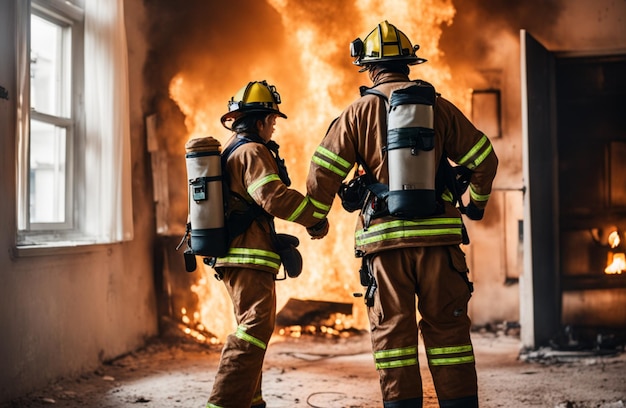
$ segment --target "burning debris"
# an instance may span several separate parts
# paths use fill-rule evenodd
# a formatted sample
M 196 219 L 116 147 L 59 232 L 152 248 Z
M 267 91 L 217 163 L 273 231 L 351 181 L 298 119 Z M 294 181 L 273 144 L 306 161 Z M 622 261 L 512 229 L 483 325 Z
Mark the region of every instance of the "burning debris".
M 278 330 L 278 334 L 282 336 L 300 337 L 304 335 L 331 337 L 348 337 L 353 334 L 362 332 L 352 327 L 352 309 L 353 305 L 349 303 L 309 300 L 290 298 L 284 307 L 277 315 L 276 325 Z

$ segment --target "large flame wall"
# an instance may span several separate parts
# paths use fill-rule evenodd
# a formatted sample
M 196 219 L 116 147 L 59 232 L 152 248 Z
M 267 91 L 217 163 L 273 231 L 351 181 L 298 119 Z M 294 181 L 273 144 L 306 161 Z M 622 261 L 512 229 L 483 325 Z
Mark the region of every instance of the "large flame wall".
M 284 0 L 252 1 L 184 2 L 171 7 L 167 1 L 151 5 L 154 15 L 170 30 L 153 32 L 162 42 L 153 58 L 159 61 L 159 72 L 146 72 L 168 88 L 161 90 L 160 106 L 156 106 L 163 133 L 168 133 L 165 144 L 171 153 L 170 170 L 171 223 L 178 219 L 182 228 L 187 212 L 186 177 L 184 170 L 184 144 L 189 138 L 210 135 L 225 143 L 231 134 L 218 122 L 231 96 L 248 81 L 265 79 L 277 86 L 282 98 L 281 110 L 290 118 L 278 122 L 274 139 L 281 145 L 281 154 L 286 160 L 294 188 L 304 192 L 310 158 L 330 123 L 344 107 L 358 96 L 358 86 L 370 84 L 366 74 L 359 74 L 349 54 L 349 43 L 357 37 L 364 38 L 377 24 L 385 19 L 398 27 L 414 42 L 421 46 L 418 55 L 429 60 L 412 77 L 423 77 L 437 84 L 439 90 L 458 103 L 465 104 L 466 94 L 462 88 L 451 86 L 449 68 L 443 63 L 438 45 L 443 26 L 451 24 L 455 12 L 451 1 L 369 1 L 347 2 L 328 1 L 298 2 Z M 330 215 L 331 231 L 323 241 L 311 241 L 301 226 L 277 221 L 278 230 L 299 236 L 304 260 L 304 271 L 299 278 L 277 282 L 279 311 L 290 297 L 355 303 L 353 324 L 361 328 L 366 327 L 363 300 L 353 298 L 352 293 L 362 291 L 358 277 L 358 263 L 353 252 L 355 215 L 345 213 L 337 200 Z M 191 289 L 198 295 L 200 308 L 195 315 L 212 332 L 221 338 L 234 329 L 230 301 L 221 284 L 213 279 L 213 270 L 203 265 L 196 271 L 198 279 Z M 174 23 L 178 30 L 171 32 Z

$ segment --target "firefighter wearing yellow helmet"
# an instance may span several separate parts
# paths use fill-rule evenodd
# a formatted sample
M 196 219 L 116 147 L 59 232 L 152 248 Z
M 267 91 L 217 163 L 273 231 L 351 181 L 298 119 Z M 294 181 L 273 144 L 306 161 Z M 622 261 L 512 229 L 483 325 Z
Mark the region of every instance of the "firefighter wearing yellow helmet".
M 232 97 L 228 103 L 228 112 L 221 117 L 221 122 L 227 129 L 232 130 L 225 123 L 229 121 L 235 121 L 247 114 L 261 113 L 264 114 L 275 114 L 286 119 L 286 115 L 280 111 L 278 106 L 281 102 L 280 94 L 277 91 L 275 86 L 269 84 L 265 81 L 252 81 L 243 87 Z
M 401 62 L 407 65 L 414 65 L 426 62 L 426 60 L 415 55 L 420 45 L 413 46 L 407 36 L 401 31 L 387 21 L 383 21 L 362 40 L 358 38 L 351 43 L 351 56 L 356 58 L 354 62 L 355 65 L 365 67 L 360 71 L 365 71 L 374 65 L 384 62 Z
M 278 153 L 279 146 L 272 139 L 276 117 L 287 118 L 278 108 L 281 100 L 276 88 L 265 81 L 253 81 L 241 88 L 228 103 L 228 112 L 221 117 L 222 124 L 234 132 L 222 153 L 224 184 L 228 186 L 227 223 L 233 237 L 227 254 L 211 263 L 231 298 L 238 326 L 235 332 L 226 339 L 207 408 L 232 407 L 245 407 L 262 408 L 266 406 L 261 393 L 261 381 L 264 356 L 274 329 L 276 308 L 275 282 L 281 265 L 289 277 L 296 277 L 301 271 L 302 259 L 296 249 L 299 242 L 295 236 L 276 233 L 274 222 L 275 217 L 318 231 L 321 238 L 329 229 L 324 213 L 320 212 L 309 198 L 290 188 L 290 182 L 284 162 Z
M 464 232 L 463 213 L 471 220 L 481 220 L 489 198 L 498 161 L 489 138 L 474 126 L 457 107 L 436 92 L 434 87 L 425 81 L 409 79 L 410 66 L 425 62 L 405 34 L 387 21 L 382 21 L 362 40 L 353 41 L 350 48 L 355 64 L 367 73 L 374 86 L 362 89 L 361 96 L 344 109 L 332 123 L 313 155 L 307 180 L 307 191 L 312 200 L 330 208 L 337 193 L 345 209 L 359 212 L 354 237 L 356 256 L 362 258 L 361 277 L 370 325 L 375 368 L 379 371 L 382 400 L 385 408 L 422 407 L 424 398 L 418 358 L 418 331 L 423 339 L 427 358 L 440 407 L 478 408 L 477 378 L 470 332 L 471 323 L 467 308 L 473 289 L 464 253 L 460 245 L 469 243 Z M 458 186 L 448 160 L 467 170 L 470 202 L 466 207 L 459 201 Z M 415 214 L 391 212 L 392 193 L 405 197 L 429 191 L 430 200 L 407 200 L 403 203 Z M 398 120 L 395 110 L 408 112 L 404 118 L 416 121 L 419 125 L 406 126 Z M 416 180 L 429 173 L 432 179 L 394 183 L 393 175 Z M 349 183 L 342 183 L 353 171 L 356 163 L 357 169 Z M 412 171 L 415 162 L 419 162 L 422 171 Z M 395 153 L 402 151 L 402 160 L 395 160 Z M 416 305 L 421 316 L 417 323 Z M 419 161 L 423 155 L 431 160 Z

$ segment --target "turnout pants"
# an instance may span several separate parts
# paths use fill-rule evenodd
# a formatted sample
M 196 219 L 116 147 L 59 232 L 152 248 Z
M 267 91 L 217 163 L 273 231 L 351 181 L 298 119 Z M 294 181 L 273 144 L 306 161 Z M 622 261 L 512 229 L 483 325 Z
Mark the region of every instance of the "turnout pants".
M 251 269 L 223 268 L 223 281 L 232 301 L 238 326 L 236 332 L 228 336 L 224 345 L 213 388 L 207 404 L 207 408 L 237 408 L 264 407 L 265 403 L 262 398 L 261 387 L 262 368 L 267 346 L 275 327 L 276 305 L 275 281 L 273 274 Z
M 419 323 L 429 365 L 438 399 L 441 407 L 477 407 L 477 379 L 472 344 L 470 338 L 470 320 L 467 314 L 467 307 L 472 291 L 464 254 L 459 246 L 437 246 L 431 247 L 404 248 L 385 251 L 372 255 L 369 266 L 377 284 L 373 307 L 368 308 L 372 345 L 385 408 L 421 407 L 423 399 L 422 383 L 417 355 L 418 345 L 418 325 L 416 319 L 416 300 L 421 319 Z

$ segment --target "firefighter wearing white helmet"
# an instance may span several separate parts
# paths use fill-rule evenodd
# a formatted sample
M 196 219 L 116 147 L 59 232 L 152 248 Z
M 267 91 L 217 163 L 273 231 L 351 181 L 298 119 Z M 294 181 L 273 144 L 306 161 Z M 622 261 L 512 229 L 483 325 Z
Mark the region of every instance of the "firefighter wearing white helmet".
M 418 330 L 422 337 L 440 407 L 478 407 L 477 380 L 467 307 L 473 288 L 461 243 L 468 244 L 462 214 L 473 220 L 482 219 L 497 169 L 498 160 L 489 138 L 474 126 L 453 104 L 437 93 L 428 82 L 409 79 L 410 66 L 425 62 L 405 34 L 387 21 L 382 21 L 363 39 L 353 41 L 350 48 L 355 65 L 368 74 L 374 86 L 362 89 L 361 96 L 344 109 L 332 123 L 312 158 L 307 183 L 308 196 L 329 208 L 336 194 L 340 195 L 345 209 L 359 211 L 354 239 L 356 256 L 362 258 L 361 282 L 365 290 L 375 367 L 379 372 L 384 408 L 421 408 L 424 399 L 418 359 Z M 470 201 L 466 206 L 460 201 L 457 182 L 448 160 L 458 164 L 466 175 Z M 396 111 L 406 106 L 416 109 L 411 117 L 420 123 L 416 126 L 396 126 Z M 432 190 L 423 187 L 430 180 L 402 181 L 399 190 L 393 190 L 394 177 L 418 178 L 427 173 L 432 175 Z M 393 193 L 412 206 L 406 212 L 391 213 Z M 434 202 L 404 200 L 428 191 Z M 350 183 L 342 184 L 356 164 L 358 169 Z M 423 171 L 417 172 L 410 169 L 418 161 Z M 417 323 L 416 306 L 421 318 Z M 399 151 L 403 160 L 395 160 Z M 431 159 L 420 162 L 423 155 Z
M 229 221 L 238 215 L 242 219 L 251 218 L 242 232 L 233 239 L 227 255 L 216 259 L 214 266 L 217 278 L 223 281 L 232 301 L 238 326 L 235 332 L 227 337 L 211 394 L 207 404 L 207 408 L 230 407 L 248 407 L 261 408 L 266 406 L 261 393 L 262 367 L 267 346 L 274 329 L 276 309 L 275 281 L 282 263 L 287 274 L 294 278 L 300 273 L 302 260 L 295 248 L 298 244 L 297 238 L 286 234 L 276 234 L 274 216 L 317 231 L 321 238 L 329 230 L 325 214 L 320 212 L 308 197 L 289 187 L 290 182 L 283 160 L 278 154 L 278 145 L 271 139 L 277 117 L 287 118 L 279 109 L 280 97 L 275 87 L 264 81 L 254 81 L 241 88 L 228 103 L 228 111 L 220 120 L 226 128 L 234 131 L 221 156 L 228 159 L 223 167 L 230 198 L 228 203 Z

